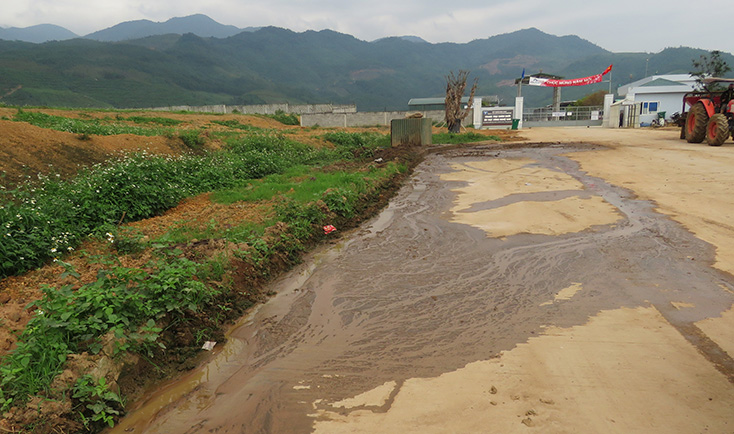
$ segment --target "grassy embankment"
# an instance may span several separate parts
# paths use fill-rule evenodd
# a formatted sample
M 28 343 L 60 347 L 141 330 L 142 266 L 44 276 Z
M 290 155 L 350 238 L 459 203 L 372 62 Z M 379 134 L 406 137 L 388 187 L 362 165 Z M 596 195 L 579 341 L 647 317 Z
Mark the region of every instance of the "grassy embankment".
M 173 158 L 140 153 L 89 168 L 68 181 L 48 175 L 0 195 L 0 276 L 11 276 L 54 261 L 65 267 L 58 284 L 42 288 L 43 297 L 29 306 L 36 312 L 18 339 L 17 347 L 0 362 L 0 407 L 26 429 L 61 427 L 95 430 L 113 423 L 124 407 L 125 383 L 119 372 L 133 365 L 146 365 L 165 376 L 166 365 L 183 364 L 205 341 L 218 338 L 224 322 L 238 315 L 256 300 L 259 285 L 281 270 L 297 262 L 303 252 L 326 237 L 323 225 L 350 226 L 372 210 L 407 169 L 404 159 L 377 164 L 372 160 L 390 144 L 387 135 L 333 132 L 323 135 L 334 146 L 316 148 L 293 141 L 284 135 L 231 121 L 218 122 L 231 130 L 221 134 L 226 144 L 222 150 Z M 138 134 L 177 137 L 197 150 L 205 137 L 200 130 L 176 130 L 179 121 L 160 117 L 117 117 L 107 122 L 74 119 L 19 111 L 16 120 L 84 135 Z M 250 220 L 211 220 L 204 225 L 181 222 L 153 236 L 124 224 L 159 215 L 185 198 L 206 192 L 214 203 L 235 206 L 253 204 L 258 218 Z M 96 277 L 84 280 L 74 267 L 80 258 L 96 265 Z M 218 246 L 204 255 L 196 249 L 205 240 Z M 104 360 L 112 360 L 115 369 L 98 369 Z M 84 251 L 85 242 L 96 246 Z M 48 408 L 56 408 L 51 418 Z

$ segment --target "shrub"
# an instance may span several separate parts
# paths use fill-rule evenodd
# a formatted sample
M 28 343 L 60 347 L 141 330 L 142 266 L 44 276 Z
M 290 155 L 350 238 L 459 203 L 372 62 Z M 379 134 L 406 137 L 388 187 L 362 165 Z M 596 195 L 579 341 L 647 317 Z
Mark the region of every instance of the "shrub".
M 267 116 L 285 125 L 290 125 L 295 126 L 300 125 L 300 121 L 298 116 L 294 114 L 287 113 L 282 110 L 276 110 L 275 114 Z
M 69 354 L 84 351 L 98 353 L 102 348 L 101 337 L 109 332 L 120 338 L 127 338 L 129 347 L 143 349 L 150 343 L 155 344 L 161 329 L 155 326 L 155 320 L 166 314 L 181 316 L 187 311 L 195 311 L 215 295 L 216 291 L 195 278 L 201 266 L 184 258 L 168 258 L 152 262 L 143 269 L 116 267 L 100 273 L 97 281 L 81 286 L 76 292 L 70 284 L 58 289 L 46 286 L 42 288 L 44 295 L 42 300 L 35 302 L 36 314 L 29 322 L 20 337 L 16 350 L 6 357 L 0 367 L 0 402 L 3 411 L 28 396 L 47 389 L 61 369 Z M 69 274 L 76 274 L 65 264 Z
M 179 132 L 178 136 L 184 144 L 190 148 L 195 149 L 199 149 L 205 144 L 206 140 L 201 134 L 201 132 L 197 130 L 184 130 Z

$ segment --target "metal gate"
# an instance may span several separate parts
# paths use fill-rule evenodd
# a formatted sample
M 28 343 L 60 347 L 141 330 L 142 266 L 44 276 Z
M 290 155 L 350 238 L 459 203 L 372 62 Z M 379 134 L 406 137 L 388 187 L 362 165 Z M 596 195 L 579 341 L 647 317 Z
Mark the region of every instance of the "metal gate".
M 550 107 L 534 108 L 528 108 L 523 111 L 523 127 L 577 126 L 601 126 L 603 121 L 603 106 L 569 106 L 556 110 Z

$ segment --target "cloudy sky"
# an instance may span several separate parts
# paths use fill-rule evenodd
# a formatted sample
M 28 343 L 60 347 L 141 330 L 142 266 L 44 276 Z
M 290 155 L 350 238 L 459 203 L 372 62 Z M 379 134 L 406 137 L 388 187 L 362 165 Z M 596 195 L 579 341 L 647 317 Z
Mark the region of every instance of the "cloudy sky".
M 556 35 L 577 35 L 613 52 L 657 52 L 667 47 L 685 46 L 734 53 L 734 0 L 709 0 L 699 3 L 688 0 L 645 1 L 633 0 L 596 1 L 584 0 L 483 0 L 464 0 L 456 3 L 444 0 L 372 0 L 368 1 L 326 0 L 4 0 L 0 13 L 0 27 L 20 27 L 48 23 L 60 25 L 80 35 L 107 28 L 120 22 L 141 19 L 164 21 L 170 18 L 202 13 L 221 23 L 240 27 L 273 25 L 297 31 L 331 29 L 368 41 L 387 36 L 416 35 L 430 42 L 465 42 L 531 27 Z M 704 15 L 706 22 L 698 26 L 691 25 L 692 15 Z

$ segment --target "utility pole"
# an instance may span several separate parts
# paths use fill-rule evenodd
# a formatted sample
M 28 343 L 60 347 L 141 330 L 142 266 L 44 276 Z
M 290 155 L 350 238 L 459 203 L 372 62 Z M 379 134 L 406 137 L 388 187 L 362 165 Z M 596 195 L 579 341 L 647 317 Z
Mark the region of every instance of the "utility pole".
M 612 72 L 610 69 L 609 74 L 609 93 L 612 94 Z

